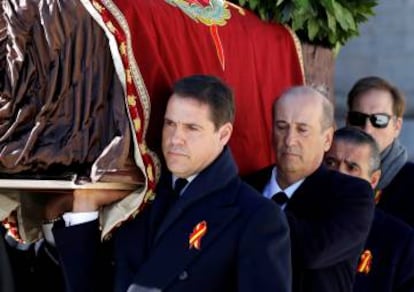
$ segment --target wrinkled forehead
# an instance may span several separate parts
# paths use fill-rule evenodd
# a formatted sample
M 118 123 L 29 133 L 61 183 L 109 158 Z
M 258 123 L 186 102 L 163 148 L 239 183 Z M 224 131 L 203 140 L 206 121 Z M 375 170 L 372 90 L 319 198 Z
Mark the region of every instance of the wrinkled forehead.
M 369 145 L 363 144 L 357 144 L 341 140 L 335 140 L 332 145 L 329 151 L 327 152 L 326 157 L 334 158 L 338 161 L 345 161 L 353 163 L 360 165 L 369 165 L 370 161 L 370 149 Z
M 306 124 L 312 126 L 316 126 L 320 124 L 322 117 L 322 104 L 319 98 L 312 96 L 290 95 L 292 96 L 283 97 L 275 104 L 274 115 L 275 121 L 284 121 L 293 124 Z

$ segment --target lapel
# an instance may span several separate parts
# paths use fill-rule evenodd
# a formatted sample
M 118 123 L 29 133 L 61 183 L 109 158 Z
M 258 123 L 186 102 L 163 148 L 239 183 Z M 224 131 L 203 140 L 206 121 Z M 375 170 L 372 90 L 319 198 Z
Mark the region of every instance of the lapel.
M 151 208 L 150 216 L 149 233 L 150 247 L 153 242 L 160 225 L 168 210 L 170 203 L 172 192 L 172 179 L 171 175 L 166 175 L 161 177 L 157 187 L 157 193 L 156 198 L 153 202 Z
M 235 202 L 241 182 L 237 175 L 237 169 L 227 148 L 207 169 L 202 172 L 190 183 L 180 199 L 167 214 L 156 232 L 148 259 L 140 268 L 134 279 L 134 283 L 148 287 L 155 287 L 164 289 L 199 256 L 212 245 L 219 236 L 226 236 L 225 230 L 238 214 L 239 209 Z M 190 246 L 189 239 L 196 225 L 203 221 L 207 222 L 207 230 L 200 242 L 200 250 Z M 168 186 L 163 183 L 159 185 L 161 191 L 157 195 L 152 211 L 161 211 L 163 201 L 167 195 Z M 164 178 L 167 185 L 171 180 L 171 174 Z M 156 221 L 159 215 L 154 213 L 152 220 Z
M 194 207 L 177 221 L 166 231 L 162 235 L 153 245 L 147 261 L 143 264 L 134 278 L 134 282 L 148 287 L 156 287 L 163 290 L 169 286 L 182 272 L 187 270 L 189 265 L 197 259 L 203 252 L 213 248 L 214 243 L 222 236 L 226 236 L 226 228 L 232 223 L 239 212 L 239 208 L 232 204 L 227 204 L 222 200 L 216 201 L 219 197 L 227 194 L 221 193 Z M 207 226 L 207 231 L 200 241 L 200 250 L 190 246 L 190 237 L 198 223 L 205 221 Z
M 274 165 L 270 165 L 272 166 L 267 167 L 256 172 L 250 175 L 243 178 L 246 182 L 261 193 L 263 193 L 264 188 L 271 178 L 272 172 Z
M 225 149 L 215 161 L 198 175 L 188 186 L 180 198 L 164 216 L 163 220 L 160 224 L 158 229 L 155 234 L 154 241 L 156 243 L 168 229 L 189 207 L 226 186 L 229 182 L 237 176 L 237 168 L 227 146 Z M 164 190 L 161 190 L 163 200 L 169 195 L 164 191 L 172 188 L 163 185 Z M 171 175 L 169 172 L 166 179 L 171 183 Z
M 312 211 L 312 207 L 315 203 L 320 206 L 325 195 L 324 190 L 326 190 L 329 182 L 327 172 L 328 174 L 328 170 L 322 164 L 317 170 L 307 177 L 306 177 L 304 181 L 294 193 L 287 203 L 285 210 L 287 211 L 298 210 L 298 209 Z

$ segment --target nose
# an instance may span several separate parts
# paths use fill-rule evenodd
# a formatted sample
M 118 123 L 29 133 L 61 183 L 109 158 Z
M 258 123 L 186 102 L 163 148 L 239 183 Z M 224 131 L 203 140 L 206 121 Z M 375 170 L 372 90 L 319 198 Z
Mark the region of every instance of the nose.
M 339 163 L 336 168 L 338 169 L 335 169 L 341 173 L 346 174 L 350 175 L 349 174 L 348 170 L 347 168 L 345 164 L 346 163 Z
M 179 128 L 178 126 L 174 128 L 171 133 L 171 143 L 175 145 L 180 144 L 182 144 L 184 141 L 184 135 L 183 131 L 180 126 Z
M 290 145 L 294 144 L 294 143 L 296 139 L 296 135 L 292 129 L 288 129 L 286 132 L 285 141 L 286 146 L 290 146 Z
M 364 132 L 365 132 L 369 134 L 372 134 L 374 128 L 368 118 L 365 121 L 364 127 L 363 125 L 361 128 Z
M 336 170 L 342 173 L 346 173 L 343 171 L 345 170 L 343 164 L 342 163 L 338 163 L 335 168 L 335 170 Z

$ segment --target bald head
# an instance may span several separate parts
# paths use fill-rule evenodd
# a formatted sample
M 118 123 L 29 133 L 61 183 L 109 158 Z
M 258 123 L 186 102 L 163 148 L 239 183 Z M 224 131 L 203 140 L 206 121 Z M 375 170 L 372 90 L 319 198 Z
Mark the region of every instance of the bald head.
M 306 107 L 314 112 L 316 108 L 320 118 L 321 128 L 323 130 L 334 126 L 334 107 L 331 101 L 323 94 L 319 91 L 309 86 L 296 86 L 290 88 L 283 93 L 280 98 L 276 99 L 273 105 L 273 118 L 276 118 L 276 112 L 275 110 L 278 104 L 287 103 L 293 104 L 293 106 L 300 107 Z

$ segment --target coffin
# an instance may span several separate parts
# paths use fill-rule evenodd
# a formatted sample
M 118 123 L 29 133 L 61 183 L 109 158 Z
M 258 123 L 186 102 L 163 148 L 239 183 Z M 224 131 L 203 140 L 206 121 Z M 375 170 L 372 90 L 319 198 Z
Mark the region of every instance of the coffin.
M 271 144 L 271 106 L 274 99 L 287 87 L 304 83 L 299 42 L 288 28 L 277 24 L 264 23 L 251 13 L 225 1 L 144 0 L 90 1 L 86 0 L 22 1 L 2 0 L 0 27 L 0 216 L 5 217 L 13 210 L 17 211 L 20 235 L 25 241 L 33 241 L 41 236 L 39 229 L 45 196 L 52 195 L 54 181 L 67 181 L 68 189 L 76 187 L 79 180 L 100 186 L 131 189 L 131 194 L 123 200 L 102 210 L 100 216 L 104 237 L 115 227 L 134 216 L 154 198 L 157 179 L 161 170 L 160 151 L 163 114 L 172 84 L 181 77 L 193 74 L 212 74 L 221 78 L 233 88 L 236 99 L 236 117 L 234 131 L 230 146 L 241 173 L 245 174 L 273 163 Z M 49 184 L 37 184 L 33 180 L 46 180 Z

